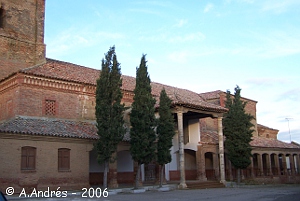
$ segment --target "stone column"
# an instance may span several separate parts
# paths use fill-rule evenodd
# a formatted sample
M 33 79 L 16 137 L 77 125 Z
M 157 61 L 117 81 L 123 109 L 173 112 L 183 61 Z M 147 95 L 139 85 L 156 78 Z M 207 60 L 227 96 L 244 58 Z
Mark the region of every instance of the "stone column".
M 297 155 L 299 154 L 295 155 L 296 160 L 297 168 L 296 174 L 299 175 L 300 173 L 300 166 L 299 155 Z
M 271 154 L 268 154 L 267 161 L 267 165 L 269 169 L 269 176 L 271 176 L 272 178 L 273 174 L 272 169 L 272 165 L 271 160 L 272 162 L 271 158 Z
M 178 127 L 179 146 L 179 159 L 180 177 L 180 183 L 178 187 L 179 189 L 183 189 L 187 188 L 185 177 L 185 170 L 184 153 L 184 144 L 183 127 L 183 113 L 182 111 L 178 111 L 177 113 Z
M 295 173 L 295 165 L 294 158 L 292 154 L 289 155 L 290 161 L 290 165 L 291 173 L 294 177 Z
M 279 155 L 277 154 L 275 155 L 274 156 L 275 166 L 277 170 L 277 174 L 278 176 L 281 175 L 280 167 L 279 162 Z
M 249 158 L 251 159 L 251 165 L 250 163 L 251 173 L 251 178 L 254 178 L 255 177 L 254 172 L 254 166 L 253 157 Z
M 260 176 L 264 176 L 263 163 L 262 158 L 262 154 L 257 154 L 257 159 L 258 165 Z
M 219 152 L 220 168 L 220 182 L 224 183 L 224 185 L 226 181 L 225 178 L 225 173 L 224 156 L 224 143 L 223 136 L 222 121 L 222 117 L 218 117 L 218 129 L 219 145 Z
M 112 157 L 116 159 L 115 160 L 114 162 L 109 164 L 109 173 L 108 171 L 109 178 L 109 182 L 108 184 L 109 188 L 118 188 L 117 175 L 117 164 L 116 155 L 118 154 L 114 153 L 112 156 Z
M 300 155 L 297 154 L 296 156 L 297 164 L 297 174 L 300 175 Z
M 282 159 L 283 173 L 284 175 L 288 175 L 287 170 L 286 158 L 286 154 L 282 154 Z

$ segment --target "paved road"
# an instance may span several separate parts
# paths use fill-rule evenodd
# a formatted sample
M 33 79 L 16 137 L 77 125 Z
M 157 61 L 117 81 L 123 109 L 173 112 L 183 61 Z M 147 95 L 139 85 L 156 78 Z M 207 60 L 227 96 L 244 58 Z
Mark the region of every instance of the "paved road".
M 85 198 L 81 198 L 81 195 L 75 196 L 71 196 L 71 195 L 66 198 L 38 198 L 24 199 L 10 198 L 7 200 L 13 200 L 26 201 L 30 200 L 37 201 L 90 201 L 98 200 L 105 201 L 135 201 L 133 200 L 142 201 L 148 201 L 152 200 L 159 201 L 199 201 L 203 200 L 218 201 L 300 201 L 300 185 L 282 185 L 278 186 L 253 186 L 237 188 L 206 189 L 198 190 L 177 190 L 166 192 L 148 191 L 145 193 L 138 194 L 122 193 L 115 195 L 110 195 L 106 198 L 93 199 Z

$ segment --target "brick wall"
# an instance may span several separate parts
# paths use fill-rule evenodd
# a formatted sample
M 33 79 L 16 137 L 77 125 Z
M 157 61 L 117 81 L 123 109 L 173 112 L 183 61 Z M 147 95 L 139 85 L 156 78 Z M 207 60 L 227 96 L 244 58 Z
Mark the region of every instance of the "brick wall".
M 66 93 L 62 91 L 57 91 L 40 88 L 26 86 L 22 86 L 20 89 L 20 97 L 18 105 L 18 114 L 26 116 L 34 116 L 38 117 L 47 116 L 45 113 L 45 104 L 46 100 L 51 100 L 56 102 L 55 107 L 56 107 L 55 111 L 55 115 L 50 117 L 70 119 L 80 119 L 82 116 L 81 100 L 79 95 L 70 93 Z
M 9 90 L 1 91 L 0 92 L 0 121 L 6 119 L 12 118 L 17 112 L 17 108 L 19 91 L 19 87 L 14 87 Z
M 0 74 L 0 80 L 12 73 L 20 69 L 28 67 L 45 61 L 44 29 L 45 0 L 24 0 L 20 1 L 0 0 L 0 5 L 4 12 L 3 26 L 0 30 L 0 65 L 1 69 Z
M 263 126 L 258 126 L 258 133 L 259 137 L 264 137 L 268 138 L 277 139 L 277 135 L 279 131 L 275 129 L 270 128 Z
M 88 93 L 84 90 L 86 86 L 83 84 L 77 84 L 66 82 L 61 82 L 57 80 L 53 80 L 40 78 L 36 78 L 32 79 L 20 73 L 19 73 L 0 83 L 0 108 L 2 112 L 0 112 L 0 121 L 13 117 L 16 115 L 42 117 L 46 117 L 46 100 L 55 101 L 55 115 L 49 117 L 68 119 L 80 119 L 95 120 L 95 95 L 92 91 Z M 122 101 L 128 106 L 132 104 L 132 93 L 124 92 Z M 125 115 L 125 119 L 128 123 L 129 121 L 128 115 Z
M 254 129 L 253 136 L 258 136 L 257 126 L 256 111 L 256 106 L 257 102 L 252 100 L 248 99 L 242 97 L 241 100 L 245 102 L 247 102 L 245 109 L 246 113 L 248 113 L 254 116 L 255 119 L 253 120 L 252 121 L 253 126 L 254 124 L 253 131 Z M 212 130 L 217 131 L 217 119 L 206 118 L 203 120 L 201 120 L 201 126 L 205 126 L 205 130 Z M 226 98 L 226 94 L 225 92 L 223 93 L 219 93 L 220 97 L 218 98 L 207 100 L 208 102 L 219 105 L 225 107 Z M 203 128 L 200 129 L 203 130 Z
M 83 187 L 89 187 L 89 152 L 92 148 L 92 142 L 81 140 L 73 140 L 65 138 L 43 137 L 32 136 L 16 134 L 11 135 L 2 133 L 0 143 L 1 150 L 0 159 L 1 163 L 0 170 L 0 190 L 3 192 L 9 185 L 15 188 L 16 192 L 19 192 L 22 187 L 35 187 L 39 190 L 47 189 L 48 185 L 51 189 L 56 190 L 57 186 L 63 189 L 80 189 Z M 21 171 L 21 147 L 28 146 L 36 147 L 36 171 Z M 67 148 L 71 150 L 70 155 L 70 171 L 66 172 L 58 172 L 58 148 Z

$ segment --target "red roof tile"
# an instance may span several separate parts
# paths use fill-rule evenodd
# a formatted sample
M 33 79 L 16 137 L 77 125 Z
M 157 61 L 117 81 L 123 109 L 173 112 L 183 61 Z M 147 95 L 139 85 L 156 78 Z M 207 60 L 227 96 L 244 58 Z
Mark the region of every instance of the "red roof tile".
M 74 138 L 87 139 L 91 139 L 95 140 L 98 139 L 96 124 L 96 122 L 92 121 L 75 121 L 62 119 L 48 118 L 30 117 L 22 116 L 18 116 L 5 122 L 0 122 L 0 133 L 11 133 L 20 134 L 37 135 L 59 137 Z M 124 136 L 123 141 L 130 141 L 129 131 Z
M 274 129 L 260 124 L 257 124 L 258 129 L 259 128 L 266 129 L 270 130 L 279 131 L 278 129 Z
M 95 123 L 89 122 L 75 121 L 56 119 L 31 117 L 17 116 L 17 117 L 4 122 L 0 123 L 0 132 L 7 133 L 16 133 L 21 134 L 40 135 L 47 136 L 64 137 L 73 138 L 94 139 L 98 139 L 97 131 Z
M 198 94 L 205 100 L 218 99 L 220 98 L 220 93 L 223 93 L 223 91 L 219 90 L 215 90 L 217 91 L 214 91 L 202 93 Z
M 100 70 L 98 70 L 66 62 L 59 61 L 51 59 L 47 59 L 46 63 L 28 68 L 21 70 L 22 73 L 45 77 L 50 78 L 87 84 L 96 85 L 96 81 L 100 74 Z M 213 104 L 207 102 L 196 93 L 189 90 L 183 89 L 178 88 L 153 82 L 151 83 L 152 89 L 152 94 L 157 97 L 159 97 L 160 91 L 165 87 L 166 92 L 173 102 L 173 104 L 180 105 L 191 108 L 196 109 L 213 112 L 222 113 L 227 112 L 226 108 Z M 129 91 L 133 91 L 135 87 L 135 78 L 129 76 L 123 75 L 123 84 L 122 89 Z
M 279 140 L 270 138 L 258 137 L 252 137 L 253 140 L 249 143 L 252 147 L 269 148 L 275 148 L 300 149 L 300 145 L 296 143 L 289 143 L 283 142 Z M 218 144 L 218 133 L 215 131 L 201 131 L 201 143 L 207 143 Z M 225 140 L 226 140 L 225 136 L 224 139 Z
M 217 90 L 215 91 L 214 91 L 202 93 L 199 94 L 203 99 L 207 101 L 207 100 L 218 99 L 220 98 L 220 94 L 222 93 L 226 94 L 227 93 L 221 90 Z M 249 101 L 258 102 L 254 100 L 248 98 L 242 97 L 242 99 Z
M 260 137 L 255 137 L 251 138 L 253 139 L 250 143 L 251 146 L 253 147 L 276 148 L 289 148 L 289 149 L 293 148 L 300 149 L 300 146 L 294 143 L 287 143 L 280 141 L 276 139 Z

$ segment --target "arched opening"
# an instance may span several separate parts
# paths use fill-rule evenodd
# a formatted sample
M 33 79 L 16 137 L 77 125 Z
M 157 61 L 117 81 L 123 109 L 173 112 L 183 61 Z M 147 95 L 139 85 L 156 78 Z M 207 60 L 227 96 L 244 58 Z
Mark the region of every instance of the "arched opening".
M 278 157 L 279 161 L 280 175 L 284 175 L 285 174 L 284 171 L 284 164 L 285 166 L 283 159 L 283 154 L 279 154 Z
M 213 153 L 211 152 L 206 152 L 205 155 L 205 167 L 206 175 L 207 179 L 215 179 L 215 172 L 213 166 Z
M 263 175 L 267 176 L 265 175 L 269 175 L 268 172 L 269 174 L 268 167 L 268 159 L 267 161 L 268 154 L 263 154 L 262 156 L 262 160 L 263 174 Z
M 269 159 L 271 159 L 270 163 L 271 163 L 272 174 L 274 175 L 278 175 L 278 168 L 277 168 L 275 160 L 276 160 L 277 155 L 275 154 L 271 154 L 271 158 Z
M 186 149 L 184 150 L 185 164 L 185 174 L 186 180 L 195 180 L 197 177 L 197 173 L 196 156 L 196 152 L 192 150 L 188 149 Z
M 253 173 L 255 177 L 259 176 L 260 174 L 260 172 L 258 164 L 258 154 L 256 153 L 254 154 L 253 155 L 253 160 L 252 158 L 253 162 Z

